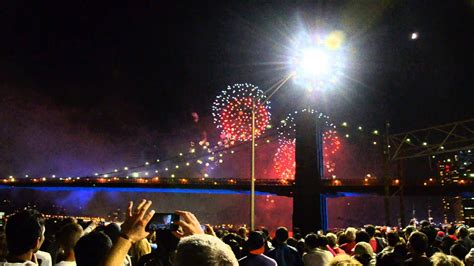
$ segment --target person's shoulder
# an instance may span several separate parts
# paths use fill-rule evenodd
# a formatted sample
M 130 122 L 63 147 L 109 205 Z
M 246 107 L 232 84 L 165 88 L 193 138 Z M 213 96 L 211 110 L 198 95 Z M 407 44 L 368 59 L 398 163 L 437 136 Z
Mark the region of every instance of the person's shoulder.
M 272 264 L 268 264 L 268 265 L 272 265 L 273 264 L 274 265 L 276 266 L 277 264 L 276 260 L 274 260 L 274 259 L 267 256 L 263 254 L 262 253 L 262 258 L 264 258 L 267 262 L 272 263 Z
M 239 264 L 241 261 L 246 261 L 248 258 L 248 256 L 245 256 L 239 259 L 238 260 Z
M 31 261 L 25 261 L 27 262 L 18 263 L 4 262 L 0 262 L 0 266 L 36 266 L 38 265 Z
M 333 257 L 333 254 L 327 250 L 322 250 L 324 255 L 327 256 Z
M 276 249 L 275 247 L 271 249 L 264 253 L 264 254 L 268 256 L 272 256 L 274 253 L 275 255 Z
M 74 261 L 61 261 L 57 263 L 53 266 L 77 266 L 76 262 Z
M 290 252 L 294 252 L 298 253 L 297 249 L 296 248 L 289 245 L 286 245 L 286 248 L 290 250 L 292 251 Z
M 44 251 L 38 250 L 35 254 L 37 258 L 41 259 L 41 260 L 50 262 L 52 261 L 52 257 L 50 253 Z
M 267 256 L 263 254 L 255 256 L 253 256 L 250 260 L 249 257 L 245 257 L 240 260 L 239 261 L 239 265 L 247 265 L 247 264 L 247 262 L 251 264 L 248 264 L 249 265 L 253 265 L 272 266 L 277 266 L 277 262 L 274 259 Z

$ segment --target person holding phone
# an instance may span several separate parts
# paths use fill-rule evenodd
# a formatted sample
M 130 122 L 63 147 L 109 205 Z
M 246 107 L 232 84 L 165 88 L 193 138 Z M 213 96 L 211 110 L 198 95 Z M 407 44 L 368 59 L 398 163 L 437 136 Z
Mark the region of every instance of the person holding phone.
M 120 236 L 113 245 L 108 255 L 105 257 L 103 265 L 106 266 L 122 265 L 127 254 L 133 243 L 146 237 L 150 233 L 145 230 L 146 226 L 152 218 L 155 212 L 154 210 L 148 211 L 152 203 L 152 201 L 142 200 L 135 210 L 133 210 L 133 202 L 129 202 L 127 213 L 125 220 L 121 227 L 121 231 Z
M 175 224 L 181 228 L 177 230 L 172 231 L 173 235 L 180 239 L 178 246 L 174 265 L 192 265 L 188 263 L 190 262 L 195 266 L 204 265 L 211 261 L 219 261 L 220 265 L 238 266 L 238 262 L 229 246 L 224 243 L 218 238 L 214 236 L 205 234 L 200 224 L 195 215 L 190 212 L 184 211 L 176 211 L 175 213 L 181 219 L 175 219 L 174 223 L 167 224 Z M 152 202 L 144 199 L 140 203 L 134 211 L 133 208 L 133 202 L 129 202 L 127 213 L 125 220 L 121 227 L 120 237 L 113 245 L 110 251 L 105 258 L 103 264 L 105 266 L 123 265 L 122 264 L 132 244 L 146 237 L 150 232 L 146 230 L 155 215 L 155 210 L 147 211 L 151 206 Z M 169 227 L 171 229 L 178 229 Z

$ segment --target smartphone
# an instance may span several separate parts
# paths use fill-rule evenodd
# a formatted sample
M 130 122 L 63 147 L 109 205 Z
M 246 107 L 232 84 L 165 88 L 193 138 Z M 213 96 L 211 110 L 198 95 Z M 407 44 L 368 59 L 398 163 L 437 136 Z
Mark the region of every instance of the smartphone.
M 180 219 L 179 215 L 172 213 L 155 213 L 150 221 L 146 226 L 145 230 L 148 232 L 152 232 L 161 229 L 165 229 L 174 231 L 178 229 L 178 225 L 174 223 L 178 221 Z

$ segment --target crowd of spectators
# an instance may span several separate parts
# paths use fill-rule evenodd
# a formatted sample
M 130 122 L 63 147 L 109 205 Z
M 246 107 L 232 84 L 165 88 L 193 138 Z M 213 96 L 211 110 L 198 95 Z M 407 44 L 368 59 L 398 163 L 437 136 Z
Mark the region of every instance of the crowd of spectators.
M 319 231 L 304 235 L 296 228 L 289 232 L 287 228 L 280 227 L 271 233 L 265 228 L 250 232 L 243 227 L 236 230 L 214 229 L 208 225 L 201 225 L 193 213 L 182 211 L 175 211 L 180 218 L 176 223 L 177 230 L 161 229 L 151 232 L 146 232 L 146 225 L 153 218 L 154 210 L 149 211 L 152 202 L 143 200 L 135 209 L 131 201 L 124 222 L 105 224 L 94 222 L 87 223 L 71 218 L 45 220 L 39 212 L 29 209 L 18 212 L 9 217 L 4 228 L 0 232 L 0 265 L 37 265 L 46 266 L 59 265 L 63 266 L 74 265 L 84 266 L 105 265 L 137 265 L 144 266 L 157 265 L 161 266 L 208 265 L 280 266 L 353 265 L 463 265 L 474 266 L 474 229 L 463 225 L 442 227 L 436 226 L 428 221 L 410 225 L 403 229 L 369 225 L 359 228 L 350 227 L 343 230 L 334 230 L 330 232 Z

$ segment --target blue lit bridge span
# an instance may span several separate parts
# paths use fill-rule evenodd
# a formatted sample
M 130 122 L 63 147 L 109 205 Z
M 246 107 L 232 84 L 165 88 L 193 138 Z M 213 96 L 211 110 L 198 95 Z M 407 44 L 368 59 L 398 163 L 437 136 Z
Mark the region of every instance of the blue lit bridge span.
M 93 177 L 69 178 L 41 178 L 1 179 L 1 185 L 11 187 L 46 187 L 109 188 L 178 188 L 183 189 L 230 190 L 238 192 L 248 192 L 250 189 L 250 179 L 214 178 L 172 178 L 150 177 L 129 178 L 119 177 L 101 178 Z M 462 180 L 458 183 L 442 184 L 433 179 L 423 180 L 415 180 L 411 179 L 403 184 L 404 193 L 407 195 L 424 196 L 430 195 L 434 196 L 451 195 L 472 195 L 474 192 L 474 181 L 470 180 Z M 344 196 L 344 193 L 354 193 L 384 195 L 385 184 L 383 180 L 373 179 L 365 179 L 322 179 L 322 185 L 321 192 L 329 196 Z M 256 179 L 256 191 L 260 192 L 283 196 L 292 197 L 294 190 L 294 180 L 274 179 Z M 399 179 L 393 179 L 389 185 L 389 190 L 391 194 L 397 193 L 400 189 L 401 185 Z

